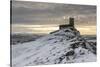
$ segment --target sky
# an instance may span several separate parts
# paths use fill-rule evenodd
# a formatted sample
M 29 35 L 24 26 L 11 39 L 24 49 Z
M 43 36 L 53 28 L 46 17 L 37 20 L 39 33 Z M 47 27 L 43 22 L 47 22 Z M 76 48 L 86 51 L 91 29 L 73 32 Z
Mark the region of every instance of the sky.
M 59 29 L 59 25 L 64 24 L 68 24 L 68 21 L 69 17 L 74 17 L 75 19 L 75 27 L 79 30 L 82 35 L 96 35 L 96 6 L 90 5 L 79 5 L 69 4 L 53 3 L 48 3 L 28 1 L 17 1 L 13 0 L 12 3 L 12 24 L 11 22 L 12 28 L 12 33 L 24 33 L 41 34 L 47 34 L 51 32 Z

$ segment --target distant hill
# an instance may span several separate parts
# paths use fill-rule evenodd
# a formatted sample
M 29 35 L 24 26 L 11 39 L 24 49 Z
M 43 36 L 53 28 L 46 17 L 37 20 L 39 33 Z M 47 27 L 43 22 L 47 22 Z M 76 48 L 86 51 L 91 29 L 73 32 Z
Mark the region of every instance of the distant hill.
M 11 37 L 11 45 L 15 45 L 19 43 L 23 43 L 27 42 L 34 41 L 39 38 L 43 36 L 45 35 L 43 35 L 31 34 L 12 34 Z
M 96 40 L 96 35 L 83 35 L 81 36 L 88 40 Z

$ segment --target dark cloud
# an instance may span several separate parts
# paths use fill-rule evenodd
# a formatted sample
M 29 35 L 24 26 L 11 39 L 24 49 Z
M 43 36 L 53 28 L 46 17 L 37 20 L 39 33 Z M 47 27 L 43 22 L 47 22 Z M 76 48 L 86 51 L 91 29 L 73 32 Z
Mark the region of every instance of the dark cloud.
M 89 21 L 95 23 L 96 19 L 96 6 L 92 6 L 86 5 L 82 6 L 84 5 L 77 5 L 65 4 L 49 3 L 44 3 L 34 2 L 18 1 L 13 1 L 12 4 L 12 23 L 15 24 L 58 24 L 62 22 L 60 19 L 62 19 L 63 16 L 80 16 L 80 21 L 87 22 Z

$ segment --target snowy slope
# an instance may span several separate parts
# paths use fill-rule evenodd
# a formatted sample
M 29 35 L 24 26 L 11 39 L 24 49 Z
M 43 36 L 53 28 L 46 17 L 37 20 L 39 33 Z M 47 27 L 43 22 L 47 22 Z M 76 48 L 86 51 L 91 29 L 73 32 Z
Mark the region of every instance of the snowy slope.
M 72 28 L 70 27 L 65 29 L 59 30 L 48 35 L 44 37 L 40 38 L 35 41 L 25 43 L 16 45 L 12 45 L 12 63 L 13 67 L 20 67 L 33 65 L 54 64 L 70 63 L 87 62 L 92 62 L 96 61 L 96 45 L 94 45 L 90 43 L 80 36 L 79 30 L 78 32 L 75 28 Z

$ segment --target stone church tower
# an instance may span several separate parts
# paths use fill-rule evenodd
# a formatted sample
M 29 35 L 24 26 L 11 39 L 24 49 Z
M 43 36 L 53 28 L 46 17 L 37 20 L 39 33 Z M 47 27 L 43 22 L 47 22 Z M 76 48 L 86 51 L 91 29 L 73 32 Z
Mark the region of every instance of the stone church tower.
M 74 26 L 74 18 L 69 18 L 69 25 Z

